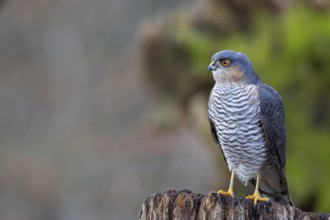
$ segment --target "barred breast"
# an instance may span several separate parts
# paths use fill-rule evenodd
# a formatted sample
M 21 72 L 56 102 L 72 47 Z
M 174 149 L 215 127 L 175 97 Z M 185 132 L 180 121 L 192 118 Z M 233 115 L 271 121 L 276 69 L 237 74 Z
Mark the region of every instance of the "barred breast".
M 265 136 L 263 132 L 259 115 L 260 111 L 258 93 L 255 85 L 245 85 L 234 83 L 230 83 L 226 84 L 216 84 L 211 93 L 209 101 L 209 116 L 215 126 L 217 135 L 224 155 L 227 163 L 230 170 L 235 169 L 236 176 L 246 185 L 249 180 L 256 177 L 258 170 L 270 163 L 267 150 Z

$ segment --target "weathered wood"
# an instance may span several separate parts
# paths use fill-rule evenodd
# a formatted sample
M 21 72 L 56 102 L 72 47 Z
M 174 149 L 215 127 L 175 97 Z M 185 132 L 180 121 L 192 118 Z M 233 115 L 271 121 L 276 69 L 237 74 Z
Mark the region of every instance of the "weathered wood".
M 253 201 L 243 198 L 234 198 L 228 197 L 215 193 L 211 193 L 207 195 L 197 194 L 187 190 L 180 191 L 170 190 L 169 191 L 154 194 L 149 197 L 143 202 L 139 215 L 139 220 L 148 220 L 155 219 L 159 220 L 166 219 L 184 219 L 233 219 L 303 219 L 330 219 L 330 214 L 322 213 L 316 213 L 304 212 L 296 208 L 289 206 L 285 206 L 272 202 L 259 202 L 255 205 L 253 205 Z

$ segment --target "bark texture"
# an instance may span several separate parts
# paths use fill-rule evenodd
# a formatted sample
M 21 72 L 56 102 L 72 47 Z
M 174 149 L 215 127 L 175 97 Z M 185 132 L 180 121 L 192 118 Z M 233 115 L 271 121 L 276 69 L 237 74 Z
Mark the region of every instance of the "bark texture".
M 216 193 L 212 193 L 205 195 L 193 193 L 188 190 L 178 191 L 171 190 L 161 193 L 156 193 L 147 198 L 143 203 L 139 213 L 139 220 L 148 220 L 155 219 L 159 220 L 164 219 L 226 219 L 302 219 L 330 219 L 330 214 L 322 213 L 316 213 L 304 212 L 296 208 L 289 206 L 284 206 L 277 203 L 269 202 L 259 202 L 255 205 L 253 205 L 253 201 L 243 198 L 233 198 L 224 196 Z

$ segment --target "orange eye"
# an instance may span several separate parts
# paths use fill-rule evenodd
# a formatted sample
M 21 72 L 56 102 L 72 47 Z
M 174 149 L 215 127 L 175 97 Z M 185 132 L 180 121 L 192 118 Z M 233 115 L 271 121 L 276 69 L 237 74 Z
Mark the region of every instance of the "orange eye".
M 222 59 L 221 61 L 220 59 L 220 64 L 224 67 L 225 67 L 229 66 L 230 62 L 230 60 L 228 59 Z

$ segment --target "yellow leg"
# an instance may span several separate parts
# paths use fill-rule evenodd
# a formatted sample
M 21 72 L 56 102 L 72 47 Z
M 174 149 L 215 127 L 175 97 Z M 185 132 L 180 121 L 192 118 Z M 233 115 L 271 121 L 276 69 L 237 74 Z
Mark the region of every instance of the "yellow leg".
M 255 190 L 253 194 L 254 195 L 249 195 L 244 198 L 251 199 L 254 201 L 254 206 L 257 202 L 258 201 L 268 201 L 268 198 L 264 197 L 264 198 L 260 196 L 259 189 L 260 175 L 258 171 L 256 183 Z
M 230 196 L 234 197 L 233 187 L 234 179 L 234 169 L 232 169 L 231 177 L 230 182 L 229 188 L 228 191 L 220 190 L 216 193 L 222 194 L 226 196 Z

